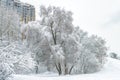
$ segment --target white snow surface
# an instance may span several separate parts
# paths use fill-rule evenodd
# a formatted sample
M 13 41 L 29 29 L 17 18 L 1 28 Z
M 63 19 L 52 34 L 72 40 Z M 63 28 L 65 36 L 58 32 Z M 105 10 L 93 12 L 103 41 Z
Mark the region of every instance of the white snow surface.
M 12 80 L 120 80 L 120 60 L 113 59 L 111 58 L 107 58 L 107 61 L 104 67 L 101 71 L 95 73 L 89 74 L 85 74 L 73 75 L 59 76 L 55 73 L 47 72 L 42 74 L 34 75 L 13 75 L 13 77 L 14 79 Z

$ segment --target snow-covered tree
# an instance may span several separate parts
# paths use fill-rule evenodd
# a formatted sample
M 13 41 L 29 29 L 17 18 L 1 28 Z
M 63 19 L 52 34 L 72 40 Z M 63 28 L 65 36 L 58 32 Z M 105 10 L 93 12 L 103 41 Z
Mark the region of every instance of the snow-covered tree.
M 15 74 L 22 73 L 20 74 L 32 73 L 34 70 L 35 63 L 31 55 L 32 53 L 28 51 L 25 45 L 21 45 L 23 44 L 19 42 L 13 42 L 15 43 L 11 43 L 8 45 L 3 45 L 5 46 L 1 45 L 3 46 L 0 45 L 0 77 L 3 78 L 7 78 L 13 73 L 17 73 Z M 6 44 L 5 40 L 4 42 L 3 40 L 2 44 Z
M 52 53 L 51 51 L 51 53 L 53 57 L 55 59 L 57 60 L 55 62 L 55 60 L 54 61 L 54 64 L 56 68 L 60 75 L 61 74 L 69 74 L 71 69 L 74 66 L 70 65 L 69 64 L 69 60 L 71 60 L 66 58 L 70 58 L 73 59 L 68 55 L 70 54 L 71 56 L 75 55 L 73 54 L 68 53 L 70 52 L 70 51 L 67 53 L 68 50 L 67 49 L 68 47 L 66 43 L 68 42 L 69 44 L 69 39 L 67 39 L 72 32 L 73 30 L 73 26 L 72 21 L 73 21 L 72 17 L 72 13 L 69 11 L 65 11 L 65 10 L 58 7 L 54 7 L 50 6 L 47 8 L 46 8 L 43 6 L 40 7 L 40 13 L 41 11 L 40 15 L 42 19 L 41 20 L 41 25 L 48 26 L 46 27 L 51 36 L 51 37 L 48 41 L 48 42 L 50 46 L 50 47 L 58 45 L 60 45 L 62 49 L 59 52 L 59 49 L 56 53 L 55 49 L 53 49 L 51 48 Z M 64 63 L 60 63 L 60 61 L 58 61 L 56 57 L 57 53 L 59 53 L 59 55 L 59 57 L 62 57 L 59 59 L 63 59 L 65 60 L 61 60 L 64 61 Z M 65 67 L 64 68 L 60 67 L 61 66 Z M 47 37 L 50 35 L 45 36 Z M 57 61 L 59 63 L 56 63 L 56 62 Z M 67 46 L 62 46 L 65 45 Z M 61 53 L 62 51 L 62 54 L 60 54 Z M 58 66 L 59 65 L 59 68 Z
M 0 37 L 1 41 L 4 39 L 10 40 L 9 41 L 18 39 L 19 33 L 20 32 L 19 29 L 20 31 L 19 27 L 20 29 L 19 24 L 20 24 L 19 21 L 19 17 L 16 11 L 10 10 L 4 7 L 0 6 Z
M 36 62 L 36 71 L 34 72 L 39 73 L 40 69 L 39 71 L 41 65 L 47 66 L 49 61 L 50 55 L 51 55 L 49 45 L 48 47 L 48 42 L 44 33 L 45 32 L 43 26 L 41 25 L 37 22 L 38 23 L 34 22 L 32 22 L 28 24 L 25 29 L 27 28 L 26 32 L 25 33 L 27 44 L 27 46 L 30 50 L 31 51 L 33 52 L 33 57 Z M 24 32 L 24 29 L 23 30 Z
M 76 69 L 77 73 L 89 73 L 94 72 L 100 70 L 103 65 L 105 62 L 106 53 L 107 49 L 105 43 L 105 42 L 102 38 L 92 35 L 93 36 L 88 36 L 86 32 L 83 32 L 83 31 L 78 28 L 80 27 L 76 27 L 75 32 L 74 30 L 74 35 L 76 39 L 77 40 L 79 45 L 78 46 L 78 50 L 76 58 L 76 62 L 77 64 Z
M 13 67 L 13 62 L 15 62 L 17 58 L 13 54 L 14 51 L 13 50 L 14 46 L 11 44 L 9 43 L 12 41 L 14 41 L 18 39 L 19 33 L 18 35 L 19 31 L 19 20 L 18 16 L 16 12 L 12 10 L 8 10 L 7 8 L 0 6 L 0 80 L 6 80 L 14 71 L 12 67 Z
M 47 7 L 41 6 L 40 9 L 40 15 L 41 19 L 40 22 L 32 22 L 27 25 L 26 30 L 23 29 L 24 32 L 25 30 L 26 41 L 27 39 L 27 44 L 28 48 L 32 51 L 34 59 L 36 62 L 36 73 L 38 73 L 39 72 L 40 64 L 42 64 L 47 67 L 48 70 L 50 70 L 54 71 L 55 68 L 57 72 L 58 70 L 59 75 L 63 74 L 78 73 L 85 73 L 98 71 L 102 66 L 104 63 L 107 49 L 105 45 L 105 41 L 102 39 L 94 35 L 90 36 L 87 35 L 87 32 L 82 31 L 79 27 L 74 27 L 72 23 L 72 13 L 69 11 L 65 11 L 65 10 L 58 7 L 53 7 L 51 6 Z
M 12 73 L 13 73 L 13 69 L 11 68 L 9 64 L 0 62 L 0 80 L 6 80 L 10 78 Z
M 35 64 L 36 64 L 33 59 L 32 56 L 33 53 L 27 49 L 26 44 L 20 40 L 20 26 L 19 17 L 16 11 L 9 9 L 5 7 L 0 6 L 0 80 L 5 80 L 13 73 L 18 73 L 16 74 L 20 73 L 24 74 L 33 72 L 35 68 Z M 23 25 L 22 27 L 24 27 Z

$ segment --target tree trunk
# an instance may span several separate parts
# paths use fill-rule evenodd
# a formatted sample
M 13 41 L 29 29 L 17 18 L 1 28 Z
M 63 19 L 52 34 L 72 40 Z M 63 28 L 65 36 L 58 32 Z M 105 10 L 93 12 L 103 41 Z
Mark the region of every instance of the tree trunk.
M 69 73 L 70 75 L 74 66 L 72 66 L 69 71 Z
M 39 72 L 39 61 L 36 61 L 37 65 L 35 67 L 35 73 L 38 74 Z
M 55 66 L 60 76 L 61 75 L 62 75 L 61 63 L 60 65 L 60 63 L 56 64 L 55 62 Z
M 39 70 L 38 66 L 36 66 L 35 71 L 36 74 L 38 74 L 38 68 Z

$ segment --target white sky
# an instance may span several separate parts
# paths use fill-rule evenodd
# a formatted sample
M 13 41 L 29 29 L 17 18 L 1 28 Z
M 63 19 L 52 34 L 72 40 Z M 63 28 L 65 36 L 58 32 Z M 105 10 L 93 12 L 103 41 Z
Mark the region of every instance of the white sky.
M 36 8 L 37 19 L 39 19 L 38 12 L 39 14 L 39 7 L 40 5 L 44 5 L 48 6 L 51 5 L 58 6 L 62 8 L 64 8 L 73 12 L 74 24 L 74 25 L 78 26 L 76 25 L 80 26 L 80 28 L 90 33 L 91 34 L 95 34 L 104 38 L 107 42 L 107 46 L 111 48 L 108 50 L 118 53 L 120 53 L 120 0 L 21 0 L 22 2 L 26 2 L 31 4 L 35 6 Z

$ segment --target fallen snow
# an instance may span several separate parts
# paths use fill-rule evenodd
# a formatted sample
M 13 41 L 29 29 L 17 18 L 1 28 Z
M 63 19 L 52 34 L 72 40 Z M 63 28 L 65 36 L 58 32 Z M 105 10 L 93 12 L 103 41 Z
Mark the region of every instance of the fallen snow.
M 107 62 L 102 70 L 99 72 L 91 74 L 87 74 L 75 75 L 59 76 L 57 74 L 53 73 L 47 72 L 43 74 L 35 75 L 14 75 L 14 80 L 120 80 L 120 60 L 113 59 L 109 58 L 106 59 L 108 59 Z

